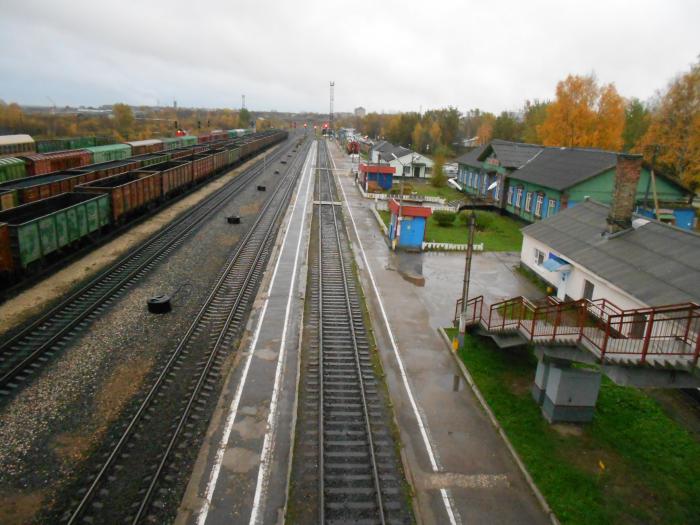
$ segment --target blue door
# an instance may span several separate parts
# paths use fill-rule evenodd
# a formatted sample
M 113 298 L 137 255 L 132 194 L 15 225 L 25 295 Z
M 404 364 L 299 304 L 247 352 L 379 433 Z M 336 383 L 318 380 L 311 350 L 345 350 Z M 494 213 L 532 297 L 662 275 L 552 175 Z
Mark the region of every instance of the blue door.
M 421 248 L 423 239 L 423 226 L 424 220 L 423 218 L 403 217 L 402 222 L 399 242 L 400 246 L 404 247 Z

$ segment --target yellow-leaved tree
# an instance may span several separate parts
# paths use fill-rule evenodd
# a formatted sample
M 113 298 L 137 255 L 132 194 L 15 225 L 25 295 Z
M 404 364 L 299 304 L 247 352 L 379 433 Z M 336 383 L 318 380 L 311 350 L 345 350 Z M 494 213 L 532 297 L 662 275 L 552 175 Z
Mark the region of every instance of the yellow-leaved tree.
M 648 160 L 652 157 L 654 150 L 658 151 L 656 161 L 669 173 L 677 177 L 693 189 L 700 188 L 700 62 L 697 62 L 689 71 L 673 80 L 662 95 L 656 108 L 652 111 L 651 124 L 636 149 L 644 153 Z
M 543 144 L 549 146 L 582 147 L 591 147 L 612 150 L 621 150 L 623 143 L 622 135 L 625 123 L 625 101 L 617 92 L 613 84 L 600 86 L 593 75 L 582 76 L 570 75 L 564 80 L 559 82 L 556 91 L 556 99 L 547 106 L 547 115 L 543 123 L 537 127 L 537 133 Z

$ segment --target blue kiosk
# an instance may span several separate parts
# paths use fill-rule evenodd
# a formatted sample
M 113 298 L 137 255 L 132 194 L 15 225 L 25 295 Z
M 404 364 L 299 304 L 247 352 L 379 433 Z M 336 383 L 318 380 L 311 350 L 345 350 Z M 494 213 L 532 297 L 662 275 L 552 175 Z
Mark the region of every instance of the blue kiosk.
M 376 185 L 384 190 L 391 190 L 393 182 L 393 176 L 396 170 L 395 167 L 384 164 L 373 164 L 361 163 L 359 169 L 360 182 L 364 191 L 366 192 L 370 191 L 371 183 L 376 183 Z
M 431 208 L 422 206 L 421 202 L 403 200 L 401 204 L 393 198 L 388 201 L 389 210 L 391 213 L 391 220 L 389 228 L 389 239 L 391 243 L 392 249 L 422 250 L 422 245 L 425 239 L 427 220 L 432 213 Z

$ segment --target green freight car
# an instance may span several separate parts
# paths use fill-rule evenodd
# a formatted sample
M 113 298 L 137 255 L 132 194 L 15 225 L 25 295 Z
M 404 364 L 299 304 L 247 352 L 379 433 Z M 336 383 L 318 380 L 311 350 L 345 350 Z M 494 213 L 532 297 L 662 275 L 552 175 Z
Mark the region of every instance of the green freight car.
M 20 159 L 12 157 L 5 158 L 0 158 L 0 183 L 6 182 L 25 177 L 26 175 L 26 169 L 24 161 Z
M 181 140 L 181 147 L 193 146 L 198 144 L 198 137 L 196 136 L 188 135 L 187 135 L 179 137 Z
M 9 231 L 9 246 L 0 246 L 0 250 L 9 250 L 10 257 L 0 256 L 0 261 L 9 261 L 0 268 L 0 272 L 11 274 L 21 273 L 33 265 L 45 260 L 56 252 L 77 242 L 91 234 L 110 224 L 111 214 L 109 196 L 104 194 L 96 195 L 84 193 L 66 193 L 60 195 L 0 212 L 0 224 Z
M 163 144 L 163 151 L 169 151 L 181 147 L 181 140 L 179 136 L 174 138 L 170 137 L 165 138 L 160 138 Z
M 107 145 L 88 147 L 84 148 L 92 154 L 92 164 L 122 160 L 129 158 L 131 155 L 131 147 L 125 144 L 115 144 L 111 145 Z
M 170 159 L 170 155 L 166 153 L 148 153 L 132 157 L 131 160 L 140 162 L 140 169 L 151 165 L 169 161 Z

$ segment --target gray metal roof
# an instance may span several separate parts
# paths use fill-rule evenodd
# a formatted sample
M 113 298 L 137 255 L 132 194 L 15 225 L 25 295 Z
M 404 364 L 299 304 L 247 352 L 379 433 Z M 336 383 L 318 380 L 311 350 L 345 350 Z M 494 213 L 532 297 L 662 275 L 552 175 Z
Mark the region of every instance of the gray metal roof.
M 483 145 L 476 148 L 462 155 L 456 159 L 457 163 L 479 168 L 482 167 L 482 161 L 478 160 L 481 155 L 487 147 L 487 145 Z
M 512 178 L 536 184 L 561 191 L 601 173 L 615 167 L 617 162 L 616 153 L 602 150 L 574 148 L 545 148 L 528 162 L 508 176 Z
M 506 168 L 519 168 L 525 164 L 542 150 L 543 146 L 539 145 L 506 141 L 494 138 L 480 156 L 479 160 L 485 160 L 492 150 L 502 166 Z
M 523 228 L 523 233 L 545 244 L 565 258 L 599 276 L 649 306 L 656 306 L 689 302 L 700 303 L 700 235 L 692 232 L 651 220 L 636 228 L 609 238 L 602 235 L 606 230 L 609 207 L 591 200 L 586 200 L 551 217 Z

